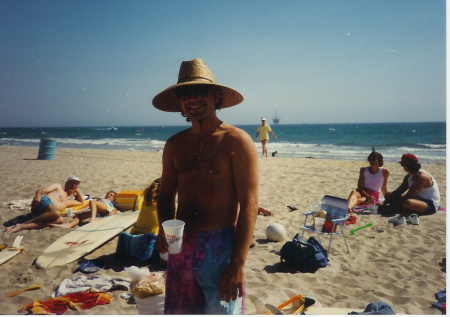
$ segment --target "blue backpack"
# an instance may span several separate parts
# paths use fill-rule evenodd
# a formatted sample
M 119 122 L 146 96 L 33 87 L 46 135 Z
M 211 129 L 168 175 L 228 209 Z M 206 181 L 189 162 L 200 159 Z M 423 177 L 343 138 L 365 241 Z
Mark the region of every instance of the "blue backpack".
M 300 238 L 299 234 L 297 233 L 293 240 L 285 243 L 281 249 L 280 254 L 281 258 L 281 262 L 285 264 L 290 271 L 299 271 L 303 273 L 315 273 L 319 268 L 323 268 L 328 265 L 327 252 L 317 240 L 313 237 L 311 237 L 306 241 Z

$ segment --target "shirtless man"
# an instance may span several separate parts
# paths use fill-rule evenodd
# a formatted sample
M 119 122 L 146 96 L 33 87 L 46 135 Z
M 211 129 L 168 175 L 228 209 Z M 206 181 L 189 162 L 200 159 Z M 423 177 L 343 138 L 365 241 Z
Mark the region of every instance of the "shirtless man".
M 200 59 L 181 63 L 178 84 L 172 86 L 155 96 L 152 104 L 161 111 L 180 112 L 192 123 L 192 127 L 175 135 L 167 141 L 163 153 L 163 169 L 160 193 L 157 205 L 159 224 L 175 217 L 175 198 L 178 193 L 177 219 L 185 222 L 182 250 L 180 254 L 169 254 L 166 285 L 165 314 L 243 314 L 244 274 L 244 266 L 253 234 L 258 211 L 258 185 L 259 181 L 257 152 L 251 137 L 243 131 L 219 120 L 216 115 L 216 109 L 230 107 L 242 102 L 243 98 L 236 90 L 215 83 L 214 77 L 204 62 Z M 162 226 L 156 241 L 157 250 L 166 254 L 168 247 Z
M 398 225 L 405 224 L 407 219 L 412 224 L 419 225 L 419 215 L 429 215 L 433 214 L 439 209 L 440 193 L 438 186 L 433 176 L 421 168 L 421 165 L 415 155 L 407 153 L 403 155 L 399 163 L 408 174 L 404 177 L 402 184 L 395 190 L 391 193 L 386 193 L 384 205 L 390 205 L 391 209 L 398 210 L 401 212 L 388 220 L 389 222 Z
M 14 225 L 5 229 L 6 233 L 14 233 L 23 230 L 47 228 L 50 224 L 60 224 L 64 222 L 63 218 L 60 213 L 63 210 L 67 207 L 75 206 L 83 204 L 84 200 L 82 195 L 78 188 L 80 181 L 78 177 L 74 176 L 70 176 L 66 182 L 63 190 L 61 185 L 56 183 L 47 187 L 42 188 L 36 191 L 34 198 L 32 202 L 31 211 L 33 218 L 21 224 Z M 70 200 L 69 197 L 73 194 L 75 194 L 77 200 Z

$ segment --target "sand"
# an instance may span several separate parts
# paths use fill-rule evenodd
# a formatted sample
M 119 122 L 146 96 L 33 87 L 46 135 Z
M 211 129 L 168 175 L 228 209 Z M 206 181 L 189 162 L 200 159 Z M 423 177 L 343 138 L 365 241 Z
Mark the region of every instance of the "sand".
M 286 273 L 281 266 L 279 252 L 284 242 L 267 242 L 265 231 L 269 223 L 278 222 L 285 227 L 289 238 L 293 238 L 304 218 L 303 212 L 308 211 L 311 204 L 317 202 L 326 194 L 346 198 L 357 182 L 359 168 L 367 163 L 362 161 L 330 160 L 303 158 L 260 158 L 260 205 L 274 213 L 273 217 L 258 216 L 255 233 L 256 245 L 250 249 L 246 266 L 246 293 L 257 296 L 264 302 L 277 305 L 286 300 L 285 289 L 309 296 L 316 300 L 315 306 L 353 309 L 361 312 L 370 302 L 381 301 L 390 304 L 397 314 L 442 314 L 430 305 L 436 302 L 435 293 L 446 288 L 446 275 L 439 264 L 446 255 L 446 212 L 440 211 L 433 215 L 421 217 L 419 226 L 409 224 L 393 227 L 384 216 L 368 214 L 357 215 L 357 223 L 345 227 L 346 232 L 371 222 L 374 226 L 359 231 L 354 235 L 347 235 L 350 253 L 346 254 L 342 238 L 337 239 L 332 243 L 329 266 L 314 273 Z M 143 189 L 161 173 L 161 152 L 152 153 L 146 152 L 56 149 L 54 160 L 36 160 L 39 148 L 2 147 L 0 158 L 0 218 L 2 224 L 30 210 L 10 210 L 5 203 L 15 200 L 31 199 L 37 189 L 55 182 L 64 183 L 68 176 L 76 175 L 82 179 L 80 187 L 83 193 L 98 196 L 111 189 L 118 191 L 124 190 Z M 59 267 L 38 270 L 33 262 L 47 246 L 70 229 L 44 229 L 21 232 L 25 251 L 1 266 L 1 292 L 12 291 L 41 283 L 42 288 L 1 300 L 2 314 L 16 314 L 21 307 L 35 300 L 46 300 L 64 278 L 83 274 L 77 271 L 79 265 L 78 261 Z M 70 314 L 137 314 L 136 307 L 120 297 L 125 291 L 112 291 L 114 299 L 111 304 L 92 308 L 82 312 L 69 311 Z M 446 207 L 446 163 L 422 164 L 437 180 L 441 193 L 441 205 Z M 402 168 L 396 163 L 385 163 L 391 174 L 387 188 L 392 191 L 400 184 L 405 174 Z M 91 259 L 114 254 L 117 242 L 115 238 L 84 258 Z M 96 273 L 112 276 L 128 277 L 127 272 L 113 268 Z M 17 234 L 6 234 L 1 230 L 0 243 L 12 244 Z M 245 303 L 246 314 L 256 314 L 255 307 L 248 298 Z M 287 205 L 298 207 L 296 211 L 290 212 Z

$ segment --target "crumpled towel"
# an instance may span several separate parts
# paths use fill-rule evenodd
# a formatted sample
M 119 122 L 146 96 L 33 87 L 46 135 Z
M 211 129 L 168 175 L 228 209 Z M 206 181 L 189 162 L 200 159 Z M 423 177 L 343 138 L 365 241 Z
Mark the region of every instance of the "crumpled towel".
M 92 289 L 95 291 L 100 291 L 104 292 L 113 290 L 118 289 L 125 290 L 129 290 L 130 279 L 126 278 L 116 277 L 112 277 L 104 275 L 98 276 L 87 276 L 81 275 L 73 277 L 64 279 L 58 287 L 52 294 L 51 297 L 56 297 L 72 293 L 86 291 Z
M 91 289 L 83 292 L 72 293 L 67 295 L 49 299 L 45 301 L 40 301 L 36 300 L 30 304 L 24 306 L 18 311 L 19 313 L 26 312 L 33 314 L 64 314 L 69 308 L 75 311 L 86 310 L 97 305 L 104 305 L 112 302 L 112 295 L 104 292 L 97 292 Z
M 390 305 L 386 303 L 381 301 L 376 301 L 378 302 L 373 302 L 367 305 L 364 311 L 362 312 L 351 312 L 347 314 L 351 315 L 395 315 L 395 313 L 393 309 Z

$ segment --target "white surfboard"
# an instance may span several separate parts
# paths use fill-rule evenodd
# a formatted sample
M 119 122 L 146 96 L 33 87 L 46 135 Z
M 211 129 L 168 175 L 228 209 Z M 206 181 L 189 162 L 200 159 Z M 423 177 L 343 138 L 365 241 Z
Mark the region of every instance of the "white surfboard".
M 48 247 L 44 251 L 36 260 L 36 266 L 40 268 L 45 268 L 64 265 L 74 261 L 88 254 L 134 224 L 138 218 L 139 212 L 134 212 L 122 213 L 118 211 L 116 214 L 106 217 L 98 218 L 94 221 L 71 231 L 54 242 Z
M 23 236 L 17 236 L 15 239 L 12 247 L 7 247 L 0 252 L 0 265 L 1 265 L 12 258 L 18 254 L 22 251 L 21 244 L 21 243 Z

